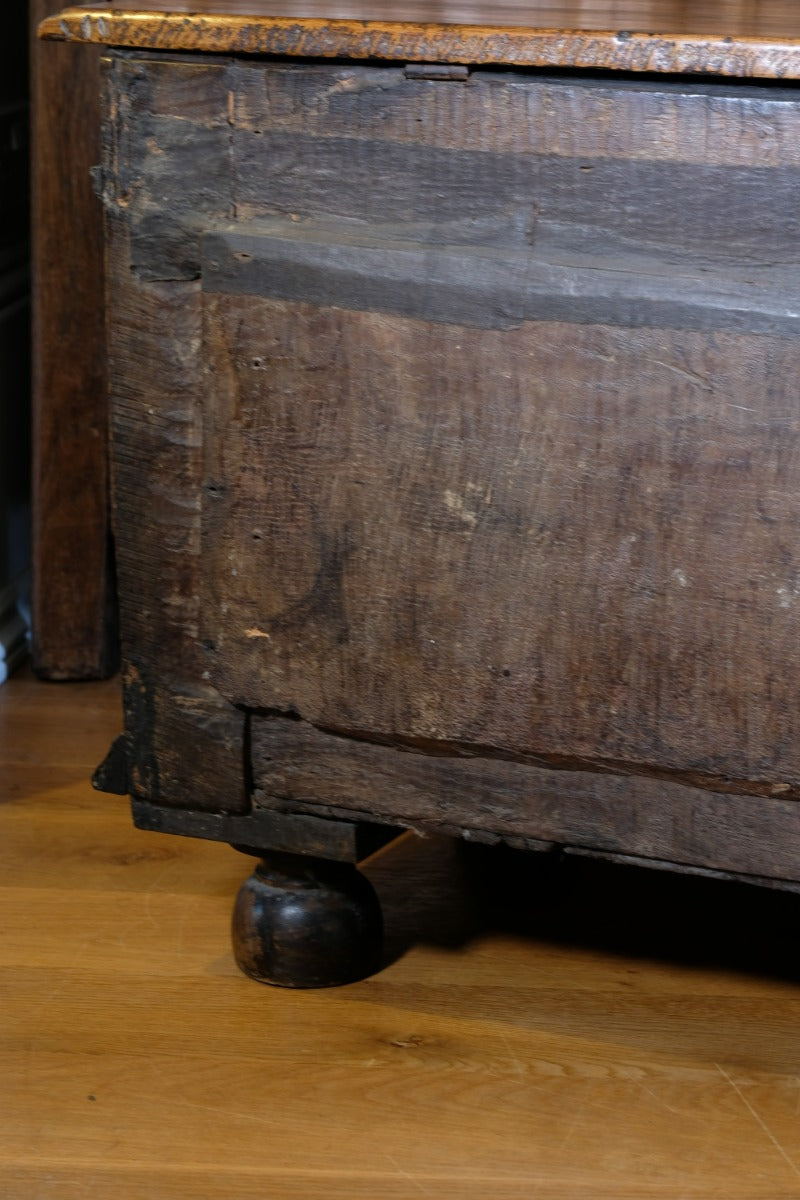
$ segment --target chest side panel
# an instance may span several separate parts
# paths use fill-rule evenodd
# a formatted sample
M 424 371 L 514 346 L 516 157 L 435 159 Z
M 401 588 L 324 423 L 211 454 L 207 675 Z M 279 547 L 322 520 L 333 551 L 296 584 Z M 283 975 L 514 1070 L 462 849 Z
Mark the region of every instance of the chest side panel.
M 556 763 L 674 772 L 698 782 L 793 787 L 799 781 L 793 696 L 798 464 L 794 283 L 777 265 L 798 217 L 786 187 L 796 172 L 786 137 L 796 106 L 714 92 L 564 87 L 535 79 L 415 88 L 365 72 L 322 90 L 314 76 L 248 76 L 237 153 L 241 155 L 240 222 L 210 235 L 201 254 L 209 383 L 205 543 L 209 564 L 206 614 L 215 683 L 240 704 L 298 714 L 319 728 Z M 757 154 L 746 116 L 770 132 L 771 154 Z M 281 199 L 290 216 L 282 222 L 256 195 Z M 256 106 L 266 96 L 263 141 L 254 140 Z
M 407 79 L 402 69 L 218 62 L 212 91 L 186 66 L 176 89 L 175 64 L 144 58 L 123 66 L 118 139 L 108 169 L 115 182 L 119 287 L 147 316 L 144 327 L 164 366 L 161 386 L 151 372 L 130 376 L 120 344 L 117 479 L 131 497 L 155 450 L 184 488 L 181 544 L 167 547 L 146 534 L 148 520 L 162 527 L 163 478 L 154 477 L 118 519 L 127 534 L 122 566 L 136 579 L 140 552 L 181 667 L 231 705 L 295 714 L 324 729 L 493 756 L 681 775 L 696 781 L 793 789 L 799 780 L 793 679 L 797 557 L 796 308 L 791 273 L 780 268 L 797 235 L 797 104 L 794 93 L 684 84 L 571 83 L 521 75 L 474 74 L 466 84 Z M 192 318 L 181 326 L 180 358 L 169 357 L 158 316 L 165 292 L 190 292 Z M 164 379 L 174 379 L 189 444 L 182 448 Z M 145 622 L 132 602 L 129 625 L 139 637 Z
M 754 780 L 795 775 L 792 661 L 796 635 L 797 421 L 791 410 L 797 355 L 789 338 L 539 322 L 500 332 L 260 299 L 212 296 L 206 316 L 214 331 L 212 464 L 206 510 L 208 621 L 219 687 L 245 704 L 294 712 L 321 727 L 570 761 L 621 763 Z

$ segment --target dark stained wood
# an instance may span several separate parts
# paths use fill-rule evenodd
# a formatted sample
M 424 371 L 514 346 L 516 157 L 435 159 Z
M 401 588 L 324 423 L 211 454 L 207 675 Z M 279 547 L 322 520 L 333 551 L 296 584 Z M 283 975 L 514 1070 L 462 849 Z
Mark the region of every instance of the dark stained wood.
M 103 191 L 109 241 L 111 420 L 126 686 L 127 775 L 139 824 L 307 854 L 359 821 L 659 862 L 796 885 L 800 808 L 800 732 L 796 699 L 800 429 L 793 403 L 800 358 L 798 290 L 791 263 L 798 236 L 798 90 L 715 81 L 556 77 L 516 70 L 418 71 L 401 65 L 282 61 L 123 50 L 106 56 Z M 260 918 L 247 924 L 245 970 L 275 980 L 282 968 L 255 968 L 274 935 Z
M 797 343 L 770 338 L 543 323 L 504 333 L 266 304 L 248 298 L 247 305 L 209 307 L 226 355 L 213 358 L 214 397 L 204 630 L 214 649 L 211 679 L 234 703 L 298 713 L 316 725 L 426 743 L 447 742 L 473 753 L 501 753 L 636 771 L 665 770 L 711 783 L 780 786 L 797 796 L 800 770 L 793 671 L 796 504 L 790 465 L 797 458 L 790 397 L 798 367 Z M 268 473 L 239 468 L 269 455 Z M 269 359 L 269 387 L 254 362 Z
M 157 803 L 178 804 L 198 810 L 225 813 L 246 811 L 249 806 L 243 748 L 245 736 L 245 715 L 220 699 L 216 692 L 198 687 L 188 690 L 173 686 L 156 685 L 141 669 L 129 663 L 125 677 L 125 698 L 127 715 L 127 762 L 128 790 L 133 797 L 144 796 Z
M 402 833 L 401 827 L 344 817 L 333 819 L 324 814 L 295 812 L 285 813 L 258 804 L 245 813 L 215 812 L 152 803 L 134 797 L 131 802 L 134 822 L 138 828 L 157 832 L 172 833 L 227 842 L 244 853 L 262 855 L 258 847 L 268 846 L 272 851 L 290 854 L 305 854 L 326 860 L 356 864 L 373 854 Z
M 307 988 L 336 986 L 364 979 L 380 967 L 382 948 L 382 913 L 372 885 L 352 864 L 320 860 L 312 857 L 271 852 L 263 860 L 239 890 L 233 917 L 233 951 L 238 966 L 252 979 L 281 986 Z
M 739 93 L 711 85 L 576 83 L 476 74 L 468 87 L 407 78 L 402 69 L 182 62 L 111 58 L 105 195 L 113 244 L 116 498 L 128 657 L 146 700 L 131 704 L 143 774 L 135 794 L 151 801 L 146 728 L 157 730 L 163 660 L 189 697 L 191 679 L 211 684 L 230 706 L 298 713 L 315 726 L 573 767 L 666 774 L 729 791 L 794 794 L 800 782 L 792 677 L 796 426 L 791 414 L 798 355 L 791 281 L 766 265 L 797 239 L 794 91 Z M 188 738 L 168 729 L 161 754 L 174 744 L 173 778 Z M 168 185 L 168 171 L 181 181 L 172 204 L 153 204 Z M 194 809 L 189 782 L 172 801 Z M 237 216 L 232 232 L 202 237 Z M 260 118 L 269 88 L 270 125 Z
M 149 203 L 139 188 L 135 165 L 128 165 L 119 98 L 129 91 L 137 117 L 135 92 L 144 67 L 124 59 L 105 62 L 104 197 L 109 244 L 108 287 L 115 306 L 109 334 L 111 409 L 111 441 L 114 464 L 114 506 L 124 655 L 145 676 L 163 662 L 174 681 L 202 680 L 204 653 L 198 637 L 200 526 L 198 496 L 202 481 L 202 414 L 199 363 L 194 349 L 201 332 L 201 291 L 190 273 L 182 278 L 143 283 L 132 269 L 128 211 Z M 192 110 L 201 124 L 191 92 L 182 105 L 176 99 L 175 120 Z M 206 87 L 220 104 L 221 96 L 214 91 L 215 70 L 212 65 L 205 73 Z M 182 67 L 176 66 L 176 79 L 182 76 Z
M 321 19 L 317 6 L 287 8 L 288 17 L 273 11 L 269 16 L 237 15 L 208 11 L 137 12 L 93 5 L 67 9 L 44 22 L 41 33 L 48 38 L 143 48 L 319 57 L 423 61 L 658 72 L 681 72 L 743 77 L 800 78 L 800 22 L 786 2 L 772 7 L 738 3 L 711 17 L 708 6 L 695 24 L 675 1 L 653 6 L 601 5 L 583 22 L 579 6 L 486 9 L 415 9 L 417 24 L 408 24 L 411 13 L 361 8 L 335 10 L 350 20 Z M 455 11 L 467 24 L 430 24 L 430 20 L 447 21 Z M 334 15 L 324 6 L 326 19 Z
M 93 678 L 110 674 L 117 661 L 115 602 L 109 533 L 103 266 L 102 210 L 93 190 L 90 169 L 99 162 L 99 53 L 95 48 L 43 45 L 34 39 L 32 48 L 33 134 L 33 264 L 34 546 L 33 653 L 37 672 L 52 679 Z M 30 4 L 32 30 L 53 7 L 42 0 Z
M 666 780 L 633 775 L 546 769 L 527 763 L 387 746 L 323 732 L 298 721 L 255 718 L 251 732 L 256 814 L 303 812 L 355 819 L 368 817 L 398 822 L 416 830 L 486 841 L 501 840 L 509 844 L 541 850 L 548 844 L 597 853 L 666 861 L 694 870 L 710 868 L 736 875 L 795 880 L 800 853 L 800 815 L 795 801 L 776 796 L 720 794 Z
M 385 70 L 360 75 L 357 93 L 347 90 L 352 68 L 312 67 L 269 73 L 273 117 L 267 134 L 257 132 L 248 107 L 232 144 L 237 214 L 265 232 L 211 236 L 201 260 L 209 376 L 202 621 L 212 683 L 234 704 L 297 713 L 316 726 L 491 753 L 638 772 L 669 772 L 717 787 L 799 793 L 800 760 L 792 662 L 794 647 L 797 428 L 791 401 L 798 367 L 797 308 L 779 273 L 762 267 L 796 239 L 797 167 L 733 168 L 724 159 L 751 102 L 761 122 L 800 113 L 793 93 L 723 102 L 713 87 L 631 89 L 475 78 L 461 107 L 465 126 L 484 130 L 484 146 L 472 153 L 446 143 L 453 92 Z M 503 131 L 504 152 L 485 144 L 516 103 L 535 127 L 551 106 L 582 131 L 613 103 L 616 155 L 609 168 L 583 132 L 581 155 L 533 156 Z M 717 163 L 680 165 L 680 180 L 669 186 L 684 140 L 647 150 L 645 114 L 678 110 L 690 106 L 697 127 L 722 126 Z M 173 267 L 176 225 L 158 226 L 130 211 L 138 272 L 159 276 Z M 317 112 L 339 88 L 349 121 L 363 132 L 355 155 L 333 115 L 328 139 L 319 133 Z M 148 121 L 130 150 L 145 192 L 152 190 L 146 145 L 168 146 L 169 129 Z M 191 195 L 217 170 L 205 130 L 202 176 L 182 161 L 183 190 Z M 181 240 L 184 270 L 197 270 L 189 239 Z M 294 221 L 263 222 L 292 202 Z M 255 71 L 245 71 L 247 98 L 254 103 Z
M 685 180 L 697 207 L 684 223 L 683 242 L 690 245 L 696 267 L 693 272 L 664 260 L 677 239 L 674 198 L 667 190 L 668 204 L 659 203 L 660 166 L 649 175 L 639 163 L 636 170 L 655 197 L 637 231 L 612 208 L 597 209 L 595 186 L 621 202 L 627 172 L 620 170 L 609 180 L 597 163 L 585 169 L 598 172 L 589 195 L 575 197 L 569 169 L 549 171 L 556 221 L 536 220 L 498 246 L 437 247 L 429 231 L 423 241 L 403 241 L 376 230 L 371 238 L 288 221 L 262 225 L 262 232 L 213 234 L 203 241 L 203 289 L 226 297 L 217 303 L 236 307 L 236 297 L 294 301 L 320 308 L 334 307 L 486 330 L 511 331 L 532 320 L 633 328 L 655 327 L 730 330 L 791 336 L 797 331 L 800 294 L 795 268 L 764 270 L 763 259 L 796 233 L 794 214 L 785 207 L 787 192 L 795 183 L 796 171 L 776 179 L 778 195 L 775 210 L 763 212 L 763 226 L 753 227 L 752 201 L 716 208 L 726 181 L 722 172 L 711 189 L 687 166 Z M 420 223 L 424 216 L 426 183 L 432 212 L 443 180 L 440 165 L 421 164 L 409 156 L 408 173 L 418 184 Z M 498 178 L 506 182 L 502 162 L 483 164 L 467 154 L 447 171 L 447 186 L 454 189 L 479 172 L 469 168 L 497 166 Z M 523 213 L 526 197 L 540 187 L 545 167 L 503 189 L 503 196 Z M 378 184 L 372 206 L 385 199 L 385 215 L 407 203 L 407 195 L 389 197 Z M 661 253 L 636 254 L 627 249 L 636 235 L 652 245 L 661 240 Z M 438 237 L 447 236 L 446 199 L 439 202 Z M 502 217 L 486 210 L 480 216 L 502 236 Z M 734 245 L 737 259 L 733 267 L 719 261 Z M 476 200 L 476 207 L 490 208 L 489 196 Z M 348 186 L 355 191 L 360 173 Z
M 108 285 L 114 304 L 114 318 L 109 331 L 111 406 L 111 441 L 114 464 L 114 504 L 127 718 L 127 774 L 132 795 L 167 805 L 225 813 L 243 811 L 248 805 L 244 743 L 245 717 L 204 682 L 206 652 L 198 637 L 200 518 L 198 498 L 202 481 L 202 444 L 201 369 L 194 349 L 200 334 L 200 291 L 191 278 L 142 285 L 130 268 L 125 213 L 128 188 L 133 189 L 119 145 L 113 63 L 105 63 L 110 98 L 105 133 L 105 158 L 118 165 L 118 175 L 103 188 L 109 232 Z M 203 111 L 191 87 L 184 96 L 185 108 L 201 121 Z M 141 68 L 115 64 L 134 87 Z

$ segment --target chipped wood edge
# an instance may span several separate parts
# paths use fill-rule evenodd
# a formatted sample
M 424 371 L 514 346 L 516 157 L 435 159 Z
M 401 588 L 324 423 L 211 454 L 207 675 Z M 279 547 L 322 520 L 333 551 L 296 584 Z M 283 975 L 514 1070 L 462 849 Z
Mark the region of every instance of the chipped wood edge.
M 128 48 L 411 62 L 418 61 L 482 65 L 619 70 L 633 72 L 684 73 L 747 78 L 800 79 L 800 39 L 728 38 L 722 36 L 650 34 L 621 31 L 578 31 L 406 23 L 122 11 L 86 6 L 68 8 L 42 22 L 38 35 L 44 39 L 111 45 Z

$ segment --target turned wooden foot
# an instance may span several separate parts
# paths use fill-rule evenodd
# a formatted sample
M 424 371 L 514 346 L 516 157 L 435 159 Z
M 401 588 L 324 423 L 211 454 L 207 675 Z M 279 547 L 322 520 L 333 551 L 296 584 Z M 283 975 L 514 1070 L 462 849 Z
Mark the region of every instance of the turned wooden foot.
M 362 979 L 379 968 L 382 949 L 382 918 L 379 904 L 372 886 L 353 865 L 297 855 L 265 852 L 262 860 L 240 889 L 234 911 L 232 932 L 234 955 L 241 970 L 256 980 L 282 986 L 304 988 L 335 986 Z

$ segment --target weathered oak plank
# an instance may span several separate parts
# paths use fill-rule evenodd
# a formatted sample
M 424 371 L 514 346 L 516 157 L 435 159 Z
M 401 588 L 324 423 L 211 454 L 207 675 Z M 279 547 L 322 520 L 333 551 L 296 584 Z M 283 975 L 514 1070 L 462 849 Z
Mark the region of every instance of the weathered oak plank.
M 253 720 L 252 745 L 256 811 L 328 813 L 338 818 L 395 820 L 419 830 L 489 840 L 500 839 L 515 845 L 549 842 L 570 848 L 672 862 L 680 865 L 779 880 L 796 880 L 800 853 L 800 813 L 795 801 L 769 796 L 718 794 L 660 779 L 572 770 L 551 771 L 529 764 L 370 743 L 317 730 L 301 722 L 273 718 Z
M 114 480 L 114 510 L 126 691 L 127 769 L 132 793 L 162 804 L 233 813 L 248 807 L 243 716 L 204 683 L 205 655 L 199 640 L 200 514 L 199 496 L 202 484 L 202 365 L 196 356 L 202 311 L 199 284 L 181 276 L 144 282 L 132 267 L 127 212 L 130 207 L 152 211 L 156 203 L 144 189 L 128 152 L 127 123 L 148 100 L 140 66 L 120 60 L 105 60 L 104 193 L 109 241 L 108 284 L 114 305 L 109 334 L 111 405 L 110 430 Z M 196 70 L 173 68 L 188 86 L 177 90 L 185 111 L 200 123 L 206 110 L 197 103 Z M 213 69 L 206 80 L 206 94 L 213 96 Z M 133 106 L 119 100 L 126 88 Z
M 685 264 L 672 264 L 665 255 L 626 252 L 601 231 L 594 229 L 595 253 L 581 252 L 580 246 L 543 246 L 537 237 L 532 245 L 450 246 L 384 235 L 380 227 L 349 234 L 329 224 L 267 220 L 212 233 L 202 240 L 202 283 L 206 292 L 303 302 L 314 306 L 372 312 L 489 330 L 511 330 L 531 321 L 697 330 L 740 330 L 750 334 L 778 333 L 790 337 L 800 331 L 800 287 L 796 268 Z M 571 227 L 564 221 L 562 239 L 567 244 Z M 737 246 L 739 258 L 747 257 L 747 248 Z M 761 242 L 761 257 L 769 252 Z
M 800 782 L 793 662 L 796 633 L 793 550 L 800 516 L 794 479 L 799 446 L 792 402 L 797 350 L 794 340 L 733 334 L 536 323 L 501 332 L 231 295 L 206 297 L 206 339 L 213 362 L 209 409 L 204 630 L 212 649 L 211 679 L 236 703 L 298 713 L 317 726 L 608 766 L 658 769 L 793 788 Z
M 457 81 L 433 81 L 396 66 L 200 59 L 143 52 L 109 57 L 104 187 L 115 303 L 111 382 L 117 532 L 122 546 L 129 765 L 137 819 L 146 825 L 225 839 L 250 828 L 318 846 L 366 821 L 645 859 L 787 882 L 797 879 L 800 745 L 794 676 L 800 584 L 800 420 L 796 411 L 798 293 L 790 249 L 799 238 L 796 90 L 663 81 L 549 79 L 523 72 L 476 70 Z
M 105 192 L 113 244 L 115 485 L 130 663 L 158 696 L 161 661 L 169 661 L 175 695 L 191 695 L 190 679 L 215 686 L 227 705 L 297 712 L 317 726 L 591 768 L 663 773 L 727 790 L 793 793 L 800 783 L 791 671 L 794 642 L 797 426 L 791 397 L 797 359 L 792 278 L 769 265 L 796 236 L 795 93 L 782 89 L 745 96 L 707 85 L 577 84 L 482 72 L 466 85 L 429 83 L 392 68 L 156 60 L 146 55 L 110 59 Z M 771 149 L 763 165 L 742 147 L 749 114 Z M 690 129 L 717 148 L 707 163 L 686 147 Z M 667 188 L 678 163 L 682 202 Z M 466 128 L 481 129 L 480 146 L 467 147 Z M 173 801 L 193 808 L 188 785 Z

